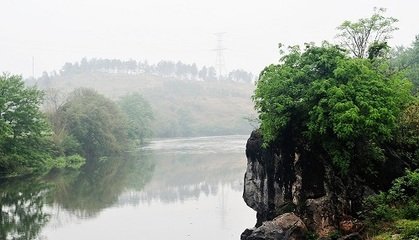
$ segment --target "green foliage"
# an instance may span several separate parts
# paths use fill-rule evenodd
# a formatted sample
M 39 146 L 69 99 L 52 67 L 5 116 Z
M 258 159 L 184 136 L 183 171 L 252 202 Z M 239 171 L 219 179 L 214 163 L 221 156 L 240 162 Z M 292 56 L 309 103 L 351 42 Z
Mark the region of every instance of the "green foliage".
M 393 221 L 396 219 L 397 214 L 397 210 L 393 208 L 389 205 L 387 200 L 387 196 L 385 193 L 381 192 L 381 193 L 371 197 L 367 198 L 365 202 L 365 206 L 368 211 L 368 215 L 367 220 L 371 224 L 382 222 L 386 222 Z
M 344 61 L 340 61 L 337 67 L 334 71 L 334 78 L 336 85 L 329 88 L 326 94 L 327 103 L 321 105 L 316 112 L 312 112 L 312 117 L 319 120 L 323 116 L 327 115 L 331 116 L 330 119 L 324 118 L 333 126 L 333 130 L 339 139 L 353 141 L 365 136 L 375 141 L 382 139 L 389 139 L 396 124 L 396 120 L 401 108 L 409 101 L 409 83 L 404 79 L 397 75 L 387 76 L 377 71 L 368 60 L 358 59 L 349 59 Z M 318 133 L 322 133 L 315 122 L 311 122 L 310 127 L 319 129 Z
M 281 131 L 290 124 L 299 125 L 306 120 L 308 111 L 315 106 L 307 105 L 313 100 L 309 91 L 316 91 L 318 96 L 325 93 L 325 86 L 329 88 L 329 84 L 327 78 L 333 74 L 333 69 L 337 66 L 339 59 L 343 59 L 345 56 L 339 48 L 325 44 L 321 47 L 315 47 L 308 44 L 306 50 L 303 54 L 298 47 L 290 48 L 291 52 L 281 59 L 281 64 L 277 65 L 271 65 L 263 70 L 259 78 L 253 99 L 256 105 L 261 121 L 261 128 L 266 142 L 270 142 L 280 135 Z M 324 131 L 325 123 L 319 122 L 321 131 Z M 312 85 L 313 89 L 309 90 L 307 86 Z M 313 83 L 315 79 L 323 81 Z
M 387 232 L 385 233 L 383 233 L 379 235 L 373 237 L 372 239 L 375 240 L 400 240 L 396 238 L 393 238 L 391 234 Z
M 121 111 L 115 103 L 103 96 L 93 90 L 81 88 L 74 91 L 70 96 L 67 102 L 56 111 L 65 127 L 65 131 L 68 133 L 68 137 L 64 138 L 64 144 L 70 148 L 72 153 L 80 147 L 79 154 L 89 159 L 96 156 L 103 156 L 120 152 L 126 149 L 128 141 L 125 115 Z
M 419 238 L 419 220 L 398 220 L 400 221 L 396 222 L 396 226 L 401 235 L 401 239 L 418 240 Z
M 412 200 L 417 200 L 416 203 L 419 203 L 419 170 L 413 171 L 408 170 L 405 176 L 396 179 L 393 183 L 393 185 L 388 192 L 387 197 L 387 201 L 394 204 L 403 205 L 407 203 Z M 415 217 L 419 218 L 419 215 Z
M 52 137 L 55 144 L 55 150 L 56 160 L 49 165 L 53 168 L 70 168 L 75 169 L 79 168 L 84 164 L 86 160 L 98 159 L 127 150 L 131 146 L 132 140 L 137 140 L 142 141 L 151 134 L 149 126 L 153 117 L 151 109 L 148 103 L 138 94 L 132 94 L 121 99 L 120 103 L 121 109 L 116 103 L 105 97 L 90 89 L 81 88 L 74 91 L 69 95 L 68 99 L 61 104 L 57 104 L 56 99 L 60 99 L 55 91 L 50 105 L 54 107 L 48 108 L 47 116 L 52 125 L 54 133 Z
M 385 236 L 389 235 L 388 231 L 399 234 L 401 235 L 401 239 L 415 239 L 412 237 L 419 237 L 419 170 L 413 171 L 407 170 L 405 176 L 395 179 L 391 188 L 386 192 L 381 192 L 380 194 L 367 198 L 365 203 L 366 213 L 366 221 L 371 229 L 380 232 L 384 230 L 388 232 L 385 234 L 381 234 L 378 239 L 385 239 Z M 382 228 L 383 222 L 388 225 L 387 229 Z
M 78 169 L 82 167 L 85 164 L 86 160 L 86 159 L 81 156 L 77 154 L 73 155 L 67 156 L 61 156 L 55 159 L 52 164 L 51 168 L 64 169 L 64 168 L 73 169 Z
M 386 192 L 381 192 L 380 194 L 370 197 L 366 201 L 366 207 L 369 212 L 367 217 L 373 221 L 392 221 L 400 218 L 411 219 L 419 219 L 419 170 L 413 171 L 408 170 L 405 176 L 395 179 L 391 188 Z
M 122 97 L 118 103 L 122 111 L 127 117 L 128 136 L 130 139 L 137 140 L 141 143 L 144 143 L 144 140 L 152 136 L 151 125 L 151 121 L 154 119 L 152 110 L 150 105 L 141 95 L 137 93 L 133 93 Z
M 373 237 L 372 239 L 375 240 L 419 240 L 419 220 L 399 220 L 389 229 L 385 232 Z
M 60 90 L 64 92 L 72 88 L 83 87 L 94 88 L 100 93 L 112 99 L 116 99 L 134 92 L 141 94 L 151 105 L 153 112 L 154 118 L 151 122 L 151 127 L 154 137 L 164 138 L 236 134 L 247 134 L 253 129 L 243 117 L 254 114 L 253 104 L 250 97 L 255 87 L 255 85 L 229 81 L 205 81 L 183 80 L 176 77 L 165 78 L 148 73 L 126 74 L 121 72 L 116 74 L 96 71 L 87 73 L 60 75 L 51 77 L 48 87 Z M 57 98 L 52 94 L 48 107 L 53 108 L 61 103 L 61 97 Z M 186 112 L 187 116 L 181 115 Z M 182 121 L 187 118 L 187 122 Z
M 48 162 L 52 160 L 50 155 L 51 151 L 51 144 L 49 137 L 51 131 L 43 115 L 39 109 L 43 94 L 34 87 L 26 87 L 20 76 L 4 74 L 0 76 L 0 173 L 11 174 L 44 170 Z
M 392 65 L 395 69 L 399 71 L 403 71 L 407 78 L 413 82 L 414 86 L 414 90 L 413 91 L 416 95 L 419 91 L 419 35 L 417 35 L 414 41 L 409 48 L 400 47 L 394 52 L 394 56 L 392 60 Z
M 261 74 L 253 98 L 261 120 L 261 128 L 266 145 L 275 140 L 298 138 L 304 138 L 311 144 L 322 147 L 331 157 L 336 167 L 345 172 L 354 158 L 365 158 L 369 160 L 383 160 L 384 156 L 382 143 L 390 141 L 395 130 L 400 113 L 412 99 L 410 92 L 411 83 L 399 74 L 388 72 L 388 66 L 385 62 L 377 63 L 367 59 L 349 58 L 340 48 L 325 43 L 320 47 L 306 44 L 306 48 L 303 52 L 297 47 L 290 48 L 290 53 L 282 58 L 280 64 L 267 67 Z
M 407 163 L 411 163 L 412 168 L 419 167 L 419 98 L 416 97 L 416 100 L 409 105 L 403 112 L 398 120 L 398 129 L 394 136 L 393 144 L 395 151 L 396 155 L 406 160 Z
M 390 47 L 388 46 L 387 42 L 375 42 L 371 44 L 368 49 L 368 59 L 372 60 L 382 58 L 386 58 L 389 54 Z

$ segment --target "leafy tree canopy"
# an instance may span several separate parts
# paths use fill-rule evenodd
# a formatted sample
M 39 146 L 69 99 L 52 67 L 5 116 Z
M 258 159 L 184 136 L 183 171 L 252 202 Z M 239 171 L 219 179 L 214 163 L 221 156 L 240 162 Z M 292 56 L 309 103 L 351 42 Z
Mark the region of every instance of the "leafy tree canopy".
M 28 171 L 44 167 L 50 159 L 49 135 L 51 131 L 44 117 L 39 108 L 43 96 L 42 92 L 33 87 L 26 87 L 21 76 L 4 74 L 0 76 L 0 172 L 11 173 L 19 171 Z
M 416 95 L 419 91 L 419 35 L 417 35 L 414 41 L 409 48 L 400 47 L 395 51 L 394 55 L 395 55 L 392 61 L 392 66 L 396 68 L 399 71 L 403 71 L 406 75 L 406 77 L 412 81 L 414 85 L 414 92 Z
M 79 143 L 81 148 L 81 154 L 89 159 L 96 157 L 103 156 L 122 151 L 127 142 L 127 129 L 125 116 L 115 103 L 91 89 L 82 88 L 74 90 L 64 105 L 58 109 L 57 113 L 64 123 L 67 133 Z
M 388 64 L 359 58 L 349 58 L 341 48 L 325 43 L 319 47 L 308 43 L 303 51 L 298 47 L 292 47 L 287 55 L 281 58 L 280 64 L 268 66 L 261 74 L 253 98 L 261 120 L 261 129 L 266 144 L 276 140 L 305 139 L 309 145 L 321 147 L 329 154 L 337 167 L 343 171 L 347 170 L 352 159 L 366 157 L 380 160 L 383 156 L 382 143 L 392 139 L 392 134 L 396 128 L 400 113 L 412 99 L 410 92 L 411 86 L 410 82 L 401 75 L 388 70 Z
M 130 139 L 137 140 L 143 143 L 145 139 L 151 137 L 152 133 L 151 128 L 151 121 L 154 119 L 152 110 L 150 105 L 139 93 L 133 93 L 120 98 L 119 105 L 122 111 L 127 117 L 128 135 Z

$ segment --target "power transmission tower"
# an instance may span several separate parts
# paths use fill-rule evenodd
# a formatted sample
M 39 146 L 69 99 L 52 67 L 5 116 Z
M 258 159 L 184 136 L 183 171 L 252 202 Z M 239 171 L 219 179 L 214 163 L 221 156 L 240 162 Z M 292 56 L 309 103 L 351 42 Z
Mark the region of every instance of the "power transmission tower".
M 223 74 L 226 69 L 225 64 L 224 54 L 223 51 L 227 49 L 223 47 L 223 34 L 224 36 L 225 32 L 220 32 L 214 34 L 217 38 L 217 45 L 215 49 L 212 50 L 216 52 L 216 60 L 215 65 L 218 72 L 218 78 L 220 81 Z
M 35 71 L 35 59 L 33 55 L 32 58 L 32 75 L 33 79 L 35 79 L 35 75 L 34 77 Z

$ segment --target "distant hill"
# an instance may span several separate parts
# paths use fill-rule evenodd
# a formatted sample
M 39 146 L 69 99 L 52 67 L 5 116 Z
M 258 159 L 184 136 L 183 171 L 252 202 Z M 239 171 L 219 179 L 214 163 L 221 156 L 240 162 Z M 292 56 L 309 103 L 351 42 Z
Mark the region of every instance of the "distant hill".
M 149 101 L 153 109 L 155 120 L 153 124 L 154 137 L 179 137 L 237 134 L 248 134 L 253 128 L 245 118 L 254 117 L 255 113 L 251 99 L 255 84 L 246 81 L 218 80 L 204 81 L 198 78 L 181 78 L 173 74 L 168 74 L 166 77 L 152 73 L 121 71 L 94 71 L 90 70 L 76 71 L 44 76 L 37 80 L 37 85 L 44 89 L 53 88 L 66 94 L 76 88 L 83 87 L 92 88 L 112 99 L 116 100 L 123 95 L 134 92 L 139 92 Z

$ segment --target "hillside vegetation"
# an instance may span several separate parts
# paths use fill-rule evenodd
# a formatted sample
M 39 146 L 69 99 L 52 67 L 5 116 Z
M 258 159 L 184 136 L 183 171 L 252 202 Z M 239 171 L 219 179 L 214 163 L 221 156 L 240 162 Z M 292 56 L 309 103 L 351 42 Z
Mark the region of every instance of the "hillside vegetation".
M 254 87 L 253 83 L 234 81 L 225 79 L 220 81 L 216 80 L 207 81 L 201 80 L 192 80 L 176 76 L 163 76 L 151 73 L 110 72 L 98 71 L 78 71 L 78 72 L 44 76 L 37 81 L 37 85 L 44 89 L 54 89 L 65 95 L 69 92 L 79 87 L 92 88 L 115 101 L 130 93 L 140 93 L 151 105 L 154 116 L 152 131 L 155 137 L 178 137 L 235 134 L 246 134 L 253 128 L 246 119 L 253 116 L 254 112 L 251 97 Z

